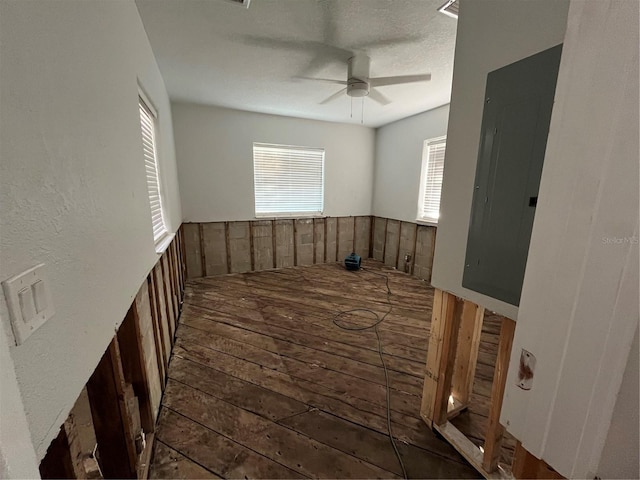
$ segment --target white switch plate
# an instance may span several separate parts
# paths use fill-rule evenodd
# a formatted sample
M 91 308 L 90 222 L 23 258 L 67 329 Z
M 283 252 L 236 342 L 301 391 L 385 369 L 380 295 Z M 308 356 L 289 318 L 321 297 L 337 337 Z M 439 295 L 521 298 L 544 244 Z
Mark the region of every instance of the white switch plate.
M 53 303 L 44 264 L 40 264 L 1 283 L 2 284 L 10 315 L 11 323 L 17 346 L 24 343 L 29 336 L 55 314 Z

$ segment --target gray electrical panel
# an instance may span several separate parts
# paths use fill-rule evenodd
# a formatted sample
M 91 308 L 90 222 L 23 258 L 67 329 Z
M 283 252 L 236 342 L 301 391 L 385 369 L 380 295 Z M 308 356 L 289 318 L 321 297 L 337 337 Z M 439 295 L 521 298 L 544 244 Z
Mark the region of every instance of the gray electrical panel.
M 463 278 L 462 286 L 514 305 L 519 304 L 537 199 L 561 55 L 562 45 L 554 47 L 489 73 L 487 79 L 484 109 Z

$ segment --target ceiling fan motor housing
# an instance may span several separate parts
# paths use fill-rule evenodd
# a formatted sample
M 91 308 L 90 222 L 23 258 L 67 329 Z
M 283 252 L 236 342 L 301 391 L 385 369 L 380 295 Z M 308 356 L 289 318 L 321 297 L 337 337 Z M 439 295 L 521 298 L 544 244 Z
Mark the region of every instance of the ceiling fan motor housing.
M 370 58 L 365 55 L 356 55 L 358 56 L 351 57 L 348 62 L 348 74 L 347 95 L 354 97 L 363 97 L 369 95 L 369 80 Z
M 352 81 L 350 80 L 347 86 L 347 95 L 354 97 L 363 97 L 369 95 L 369 86 L 368 82 L 356 81 Z

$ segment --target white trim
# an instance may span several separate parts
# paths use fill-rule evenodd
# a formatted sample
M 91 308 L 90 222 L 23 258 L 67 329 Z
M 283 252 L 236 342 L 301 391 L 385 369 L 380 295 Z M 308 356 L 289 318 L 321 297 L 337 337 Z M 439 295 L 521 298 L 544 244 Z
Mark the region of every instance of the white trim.
M 175 237 L 175 233 L 167 232 L 161 236 L 155 244 L 155 250 L 157 254 L 163 254 Z
M 419 225 L 436 227 L 438 226 L 437 220 L 436 222 L 419 218 L 415 222 Z
M 147 95 L 145 90 L 138 80 L 138 97 L 142 99 L 144 103 L 147 108 L 156 119 L 158 119 L 158 111 L 155 107 L 154 102 L 151 101 L 149 95 Z
M 438 224 L 438 218 L 422 215 L 425 199 L 425 194 L 428 170 L 429 150 L 430 146 L 444 143 L 446 149 L 446 135 L 428 139 L 423 142 L 422 161 L 419 189 L 419 194 L 416 221 L 419 223 L 423 223 L 435 226 Z

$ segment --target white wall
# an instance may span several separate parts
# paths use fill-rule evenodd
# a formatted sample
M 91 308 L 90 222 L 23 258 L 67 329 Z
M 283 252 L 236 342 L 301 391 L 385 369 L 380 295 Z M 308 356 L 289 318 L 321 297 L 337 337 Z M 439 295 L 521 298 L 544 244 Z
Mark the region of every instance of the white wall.
M 187 103 L 173 103 L 172 107 L 181 196 L 185 222 L 206 222 L 254 219 L 253 142 L 260 142 L 325 148 L 325 203 L 324 216 L 369 215 L 371 211 L 375 130 L 366 127 L 255 113 Z
M 639 394 L 640 384 L 639 358 L 640 354 L 638 329 L 636 332 L 623 377 L 622 384 L 616 402 L 610 426 L 597 470 L 597 475 L 603 479 L 631 479 L 640 478 L 640 439 L 638 426 L 640 422 L 639 408 L 640 402 Z
M 631 346 L 639 321 L 638 245 L 639 233 L 639 161 L 638 19 L 640 4 L 635 0 L 587 2 L 572 0 L 567 29 L 529 253 L 501 420 L 532 454 L 541 457 L 565 476 L 572 478 L 592 478 L 597 471 Z M 524 347 L 538 358 L 531 389 L 527 392 L 516 387 L 519 354 Z M 617 407 L 625 409 L 626 429 L 638 431 L 638 406 L 636 389 L 636 403 L 622 402 Z M 616 449 L 638 462 L 638 446 L 625 442 L 623 436 L 614 440 Z M 638 354 L 628 362 L 633 375 L 638 378 Z
M 449 104 L 434 109 L 384 126 L 376 130 L 376 154 L 372 211 L 373 215 L 412 222 L 416 222 L 420 189 L 423 146 L 425 140 L 446 135 L 449 110 Z
M 0 279 L 5 279 L 42 261 L 47 265 L 56 314 L 22 345 L 10 349 L 31 435 L 38 457 L 42 457 L 101 357 L 147 273 L 156 262 L 141 144 L 137 94 L 139 79 L 159 111 L 159 157 L 170 230 L 174 231 L 182 222 L 173 144 L 170 107 L 165 88 L 134 3 L 126 0 L 91 2 L 76 0 L 54 1 L 0 1 L 0 32 L 2 81 L 0 85 L 0 154 Z M 11 335 L 4 297 L 0 301 L 0 317 L 6 333 Z
M 8 338 L 4 330 L 0 328 L 0 460 L 0 478 L 35 478 L 39 477 L 38 464 L 33 446 L 15 373 L 14 366 L 9 350 L 9 344 L 13 342 L 13 337 Z
M 474 302 L 513 319 L 517 317 L 517 307 L 467 289 L 461 286 L 463 273 L 473 188 L 479 144 L 487 73 L 561 43 L 565 34 L 568 0 L 461 0 L 456 45 L 444 177 L 432 280 L 434 286 Z

